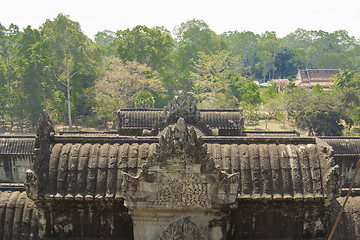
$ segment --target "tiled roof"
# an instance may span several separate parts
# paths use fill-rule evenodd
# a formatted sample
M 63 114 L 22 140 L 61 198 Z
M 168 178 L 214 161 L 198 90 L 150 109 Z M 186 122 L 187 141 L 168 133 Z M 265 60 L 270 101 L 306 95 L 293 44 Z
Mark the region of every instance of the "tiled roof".
M 202 140 L 207 143 L 208 153 L 211 158 L 220 169 L 228 173 L 240 172 L 239 193 L 239 198 L 280 199 L 287 198 L 292 199 L 319 198 L 327 196 L 326 180 L 332 166 L 327 154 L 323 153 L 323 148 L 310 141 L 301 142 L 307 139 L 297 138 L 290 139 L 284 138 L 260 138 L 251 140 L 244 137 L 230 137 L 230 144 L 219 144 L 215 142 L 226 142 L 226 136 L 219 139 L 215 137 L 213 142 L 208 136 Z M 89 143 L 57 143 L 52 147 L 49 166 L 44 172 L 36 172 L 37 175 L 47 176 L 39 186 L 44 189 L 38 189 L 47 197 L 58 199 L 104 199 L 122 198 L 122 190 L 123 172 L 133 175 L 137 174 L 147 160 L 148 156 L 152 156 L 155 152 L 159 143 L 114 143 L 109 144 Z
M 79 136 L 83 137 L 90 136 L 88 137 L 96 136 L 109 137 L 118 136 L 119 134 L 115 131 L 104 132 L 100 131 L 62 131 L 64 132 L 59 132 L 59 135 L 66 136 Z
M 296 131 L 243 131 L 243 135 L 245 136 L 254 137 L 296 137 L 300 136 L 300 133 Z
M 18 136 L 20 137 L 12 136 L 0 136 L 0 155 L 5 154 L 20 154 L 25 155 L 29 154 L 30 155 L 34 153 L 35 136 Z
M 154 127 L 158 122 L 159 116 L 161 116 L 163 111 L 162 109 L 134 109 L 128 108 L 130 109 L 123 109 L 119 110 L 118 115 L 119 113 L 119 121 L 120 119 L 119 126 L 121 128 L 133 128 L 150 129 Z
M 42 187 L 46 188 L 44 192 L 49 197 L 74 199 L 72 198 L 110 198 L 121 197 L 122 172 L 126 172 L 130 174 L 136 174 L 146 159 L 154 150 L 155 144 L 140 144 L 135 143 L 131 144 L 64 144 L 59 143 L 54 145 L 51 152 L 48 172 L 46 174 L 48 178 Z
M 329 91 L 330 86 L 334 83 L 332 77 L 340 72 L 340 70 L 338 69 L 307 69 L 305 70 L 299 70 L 298 75 L 297 77 L 300 82 L 298 82 L 298 86 L 302 87 L 311 88 L 312 88 L 318 84 L 322 86 L 325 91 Z
M 38 239 L 38 211 L 33 201 L 29 198 L 27 196 L 25 192 L 15 191 L 0 191 L 0 239 L 12 239 L 16 240 L 25 239 Z
M 330 81 L 334 74 L 335 75 L 337 74 L 341 71 L 338 69 L 308 69 L 304 70 L 299 70 L 300 76 L 303 81 L 308 81 L 325 80 Z
M 239 111 L 239 110 L 234 109 L 236 110 L 200 110 L 200 114 L 204 119 L 206 123 L 210 128 L 227 129 L 237 129 L 241 128 L 241 115 Z
M 308 74 L 310 80 L 330 80 L 333 76 L 334 75 L 338 74 L 341 71 L 338 69 L 308 69 L 306 70 Z
M 300 145 L 286 144 L 251 144 L 247 145 L 223 144 L 209 144 L 208 152 L 214 160 L 216 165 L 222 170 L 228 173 L 240 172 L 239 193 L 239 199 L 255 198 L 264 199 L 292 199 L 321 198 L 326 196 L 326 181 L 328 172 L 330 168 L 330 161 L 323 152 L 321 147 L 315 144 Z
M 152 129 L 158 122 L 159 118 L 163 113 L 163 109 L 122 109 L 118 111 L 120 121 L 119 126 L 120 129 L 127 128 L 131 128 Z M 239 129 L 241 126 L 241 114 L 238 109 L 230 110 L 213 110 L 199 110 L 201 115 L 204 119 L 205 123 L 211 128 L 226 129 Z
M 336 156 L 360 156 L 360 137 L 319 137 L 326 142 L 333 148 L 335 157 Z

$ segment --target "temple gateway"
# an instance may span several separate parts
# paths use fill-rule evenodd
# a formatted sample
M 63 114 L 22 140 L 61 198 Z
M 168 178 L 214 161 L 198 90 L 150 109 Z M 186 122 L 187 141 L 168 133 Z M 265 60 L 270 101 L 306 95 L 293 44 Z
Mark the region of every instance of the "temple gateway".
M 302 137 L 296 132 L 248 132 L 244 130 L 241 110 L 199 110 L 189 97 L 182 95 L 172 101 L 163 109 L 120 109 L 117 114 L 117 132 L 56 132 L 46 110 L 41 115 L 36 137 L 2 138 L 0 144 L 0 218 L 0 239 L 109 239 L 164 240 L 277 239 L 327 239 L 344 200 L 342 196 L 349 184 L 349 176 L 353 168 L 353 163 L 357 157 L 356 153 L 347 150 L 344 140 L 329 138 Z M 360 197 L 351 196 L 333 239 L 360 239 Z M 26 177 L 25 184 L 18 183 Z

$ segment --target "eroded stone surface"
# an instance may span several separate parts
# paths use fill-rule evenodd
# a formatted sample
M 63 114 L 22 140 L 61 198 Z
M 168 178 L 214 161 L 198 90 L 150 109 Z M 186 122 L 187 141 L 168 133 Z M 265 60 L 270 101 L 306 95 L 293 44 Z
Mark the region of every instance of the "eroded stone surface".
M 161 234 L 164 228 L 179 231 L 179 225 L 186 223 L 193 223 L 201 229 L 196 231 L 191 230 L 192 235 L 184 239 L 215 239 L 210 236 L 226 236 L 228 221 L 223 221 L 220 228 L 211 227 L 209 222 L 218 221 L 230 210 L 230 205 L 235 203 L 238 189 L 239 173 L 228 174 L 215 167 L 214 163 L 206 153 L 206 148 L 197 137 L 193 129 L 188 129 L 184 119 L 180 118 L 174 128 L 168 128 L 165 136 L 161 137 L 157 153 L 150 157 L 137 176 L 125 175 L 123 185 L 123 191 L 126 207 L 130 208 L 134 223 L 135 239 L 157 239 Z M 146 231 L 146 237 L 135 234 L 140 231 Z M 161 239 L 172 239 L 164 237 L 169 234 L 163 234 Z M 167 226 L 170 222 L 174 222 L 178 224 Z M 173 236 L 182 236 L 179 232 Z M 153 223 L 149 225 L 149 218 Z

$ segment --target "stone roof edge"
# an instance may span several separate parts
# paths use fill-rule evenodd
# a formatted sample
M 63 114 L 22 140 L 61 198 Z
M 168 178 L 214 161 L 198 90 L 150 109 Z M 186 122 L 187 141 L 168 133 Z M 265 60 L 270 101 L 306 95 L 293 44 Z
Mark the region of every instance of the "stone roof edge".
M 7 138 L 7 139 L 11 138 L 18 139 L 22 139 L 35 138 L 36 136 L 36 134 L 33 134 L 29 135 L 0 135 L 0 139 L 3 138 Z
M 0 183 L 0 191 L 23 191 L 25 190 L 24 185 L 23 183 Z
M 118 112 L 121 111 L 157 111 L 162 112 L 165 110 L 162 108 L 122 108 L 118 110 Z M 229 109 L 218 109 L 215 108 L 211 109 L 197 109 L 201 112 L 240 112 L 241 110 L 241 108 Z
M 349 139 L 356 140 L 360 140 L 360 137 L 354 136 L 320 136 L 317 138 L 325 140 L 327 139 L 332 140 L 344 140 Z
M 200 136 L 203 143 L 226 144 L 316 144 L 316 137 L 289 137 L 285 136 L 281 137 L 277 136 L 263 136 L 259 137 L 243 136 Z M 130 137 L 124 136 L 72 136 L 54 135 L 52 139 L 52 143 L 79 143 L 83 144 L 90 143 L 98 143 L 102 144 L 109 143 L 158 143 L 161 137 L 157 136 L 139 136 L 135 137 L 129 136 Z

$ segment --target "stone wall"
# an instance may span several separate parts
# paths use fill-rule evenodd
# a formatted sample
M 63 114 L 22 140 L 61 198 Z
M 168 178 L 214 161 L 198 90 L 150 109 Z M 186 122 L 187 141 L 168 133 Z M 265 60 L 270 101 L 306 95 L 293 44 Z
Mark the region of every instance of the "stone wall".
M 314 201 L 301 202 L 299 201 L 239 201 L 237 209 L 232 212 L 231 219 L 232 224 L 228 240 L 229 239 L 237 240 L 244 239 L 310 239 L 325 238 L 328 232 L 329 221 L 327 220 L 329 215 L 329 209 L 324 206 L 324 202 Z
M 39 236 L 45 239 L 101 239 L 115 239 L 124 240 L 133 239 L 133 233 L 132 222 L 127 210 L 122 200 L 114 201 L 99 201 L 95 200 L 91 201 L 48 201 L 37 201 L 37 205 L 40 213 L 40 229 Z

